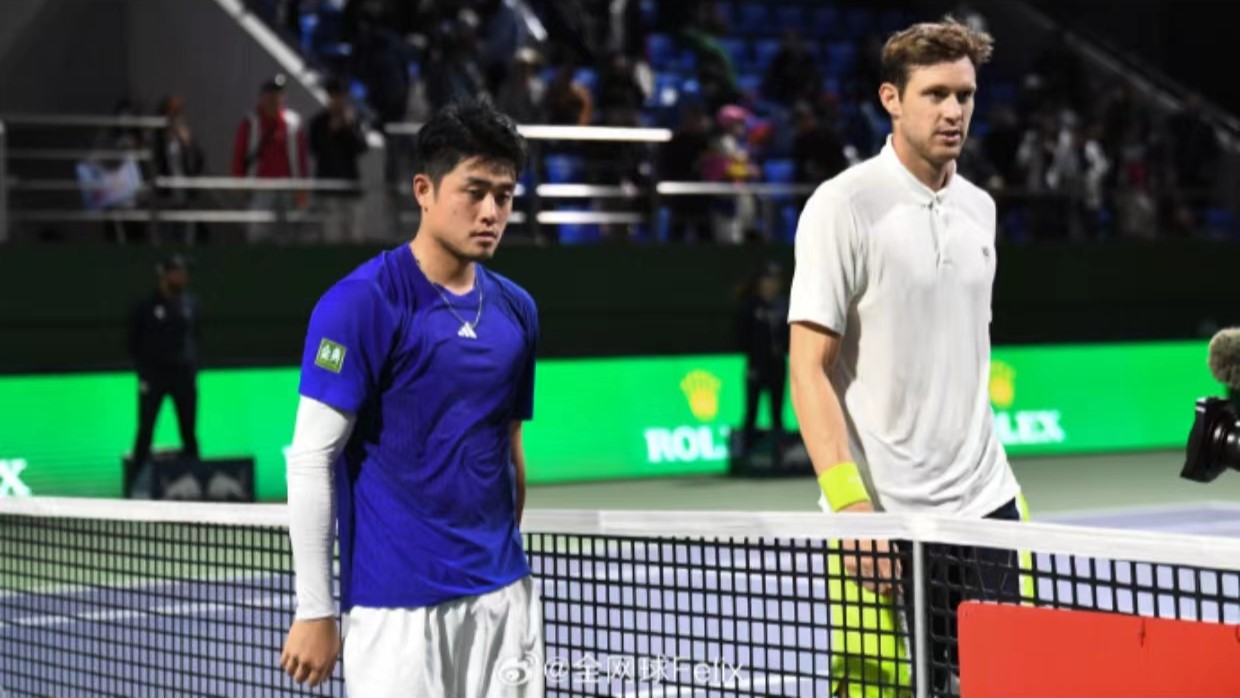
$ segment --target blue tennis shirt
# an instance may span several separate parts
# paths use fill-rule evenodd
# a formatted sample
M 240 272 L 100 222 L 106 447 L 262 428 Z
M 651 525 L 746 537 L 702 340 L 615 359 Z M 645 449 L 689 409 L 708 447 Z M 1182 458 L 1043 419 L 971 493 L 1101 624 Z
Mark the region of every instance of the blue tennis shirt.
M 537 310 L 531 297 L 516 284 L 478 265 L 475 288 L 462 297 L 443 291 L 460 317 L 473 323 L 482 291 L 483 308 L 475 339 L 457 335 L 463 325 L 418 266 L 408 245 L 403 245 L 364 263 L 320 298 L 310 320 L 302 364 L 300 394 L 356 415 L 355 430 L 334 468 L 343 612 L 357 606 L 387 608 L 417 608 L 493 591 L 529 574 L 516 521 L 516 486 L 509 431 L 514 421 L 532 418 L 535 345 L 538 334 Z

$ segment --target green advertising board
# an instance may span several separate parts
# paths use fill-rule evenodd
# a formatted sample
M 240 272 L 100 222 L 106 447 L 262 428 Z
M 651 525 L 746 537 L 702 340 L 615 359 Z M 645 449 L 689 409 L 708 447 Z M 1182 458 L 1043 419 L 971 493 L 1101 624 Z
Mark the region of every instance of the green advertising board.
M 530 483 L 721 473 L 727 470 L 729 431 L 741 422 L 744 398 L 744 363 L 740 356 L 673 357 L 542 361 L 538 366 L 535 419 L 524 431 Z M 1198 397 L 1222 393 L 1205 368 L 1206 342 L 995 349 L 989 391 L 1000 438 L 1012 455 L 1060 454 L 1183 447 Z M 123 373 L 0 377 L 0 495 L 117 496 L 121 495 L 121 458 L 130 448 L 137 417 L 137 378 Z M 265 501 L 285 498 L 284 451 L 291 438 L 298 378 L 296 368 L 204 371 L 199 380 L 199 437 L 204 457 L 252 456 L 256 461 L 256 496 Z M 172 405 L 168 400 L 157 425 L 155 446 L 172 448 L 178 443 Z M 795 418 L 789 404 L 785 421 L 795 429 Z

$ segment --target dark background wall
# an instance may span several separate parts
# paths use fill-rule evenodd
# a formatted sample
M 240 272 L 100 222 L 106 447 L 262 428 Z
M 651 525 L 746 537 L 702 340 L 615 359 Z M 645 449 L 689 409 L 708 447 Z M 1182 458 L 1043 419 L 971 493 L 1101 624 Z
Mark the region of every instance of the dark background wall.
M 0 0 L 0 102 L 0 113 L 27 112 L 70 112 L 109 113 L 119 98 L 130 93 L 127 49 L 130 39 L 127 20 L 128 0 Z
M 1224 28 L 1234 26 L 1238 6 L 1233 2 L 1209 1 L 1174 2 L 1145 0 L 1138 2 L 1103 2 L 1096 0 L 1069 2 L 1038 0 L 1032 4 L 1069 27 L 1084 31 L 1142 59 L 1147 65 L 1156 66 L 1169 77 L 1202 94 L 1233 114 L 1240 114 L 1240 81 L 1228 77 L 1228 33 Z
M 791 270 L 791 248 L 681 247 L 509 248 L 503 249 L 492 266 L 530 289 L 541 308 L 544 356 L 592 356 L 733 351 L 732 310 L 738 282 L 764 259 L 781 260 Z M 1163 242 L 1152 246 L 1112 242 L 1097 246 L 1001 247 L 992 336 L 995 344 L 1017 344 L 1190 338 L 1208 336 L 1220 326 L 1240 323 L 1240 246 L 1197 242 Z M 0 372 L 85 370 L 125 367 L 124 320 L 129 303 L 153 289 L 155 251 L 133 248 L 74 246 L 7 246 L 0 255 Z M 199 264 L 193 281 L 204 304 L 204 359 L 211 365 L 294 364 L 299 358 L 306 320 L 316 300 L 332 283 L 375 252 L 377 247 L 202 248 L 192 253 Z
M 0 0 L 0 113 L 110 113 L 120 98 L 131 98 L 144 113 L 153 113 L 160 99 L 175 93 L 185 98 L 189 123 L 207 158 L 208 174 L 228 174 L 234 130 L 244 115 L 253 108 L 261 80 L 283 69 L 271 53 L 257 42 L 215 0 Z M 308 118 L 322 105 L 295 79 L 287 91 L 289 106 Z

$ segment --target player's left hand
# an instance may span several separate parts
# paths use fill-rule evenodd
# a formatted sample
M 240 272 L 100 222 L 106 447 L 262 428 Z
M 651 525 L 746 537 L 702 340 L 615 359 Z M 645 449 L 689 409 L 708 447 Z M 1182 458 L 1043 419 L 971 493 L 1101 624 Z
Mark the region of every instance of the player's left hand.
M 308 683 L 312 688 L 330 678 L 341 649 L 339 631 L 334 618 L 329 617 L 309 620 L 295 620 L 290 630 L 281 657 L 281 668 L 299 684 Z

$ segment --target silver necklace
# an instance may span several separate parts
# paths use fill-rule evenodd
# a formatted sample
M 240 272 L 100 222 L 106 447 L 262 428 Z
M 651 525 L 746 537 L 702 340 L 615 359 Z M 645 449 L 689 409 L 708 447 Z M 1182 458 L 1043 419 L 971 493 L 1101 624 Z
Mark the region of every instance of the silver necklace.
M 475 283 L 478 289 L 479 297 L 478 307 L 475 319 L 472 323 L 466 320 L 456 311 L 441 285 L 427 278 L 427 279 L 436 290 L 452 315 L 462 323 L 457 333 L 459 337 L 470 339 L 477 339 L 476 329 L 480 322 L 484 302 L 483 288 L 480 276 L 476 274 Z M 422 268 L 421 262 L 414 256 L 419 268 Z

